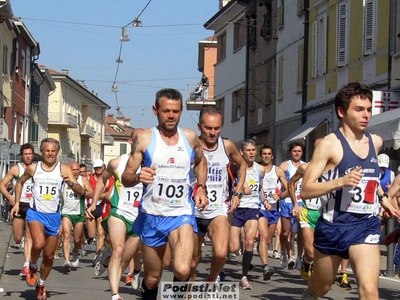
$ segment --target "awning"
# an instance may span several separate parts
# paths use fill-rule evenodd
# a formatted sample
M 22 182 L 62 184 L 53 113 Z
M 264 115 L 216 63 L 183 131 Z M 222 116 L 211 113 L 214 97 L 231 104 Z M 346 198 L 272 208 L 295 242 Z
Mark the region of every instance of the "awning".
M 394 151 L 400 148 L 400 108 L 397 109 L 389 110 L 389 111 L 375 115 L 371 119 L 367 128 L 367 131 L 378 135 L 383 139 L 384 143 L 384 148 L 389 148 L 393 147 Z
M 304 141 L 308 135 L 310 133 L 316 128 L 323 123 L 327 121 L 327 117 L 320 117 L 322 118 L 317 118 L 306 122 L 301 126 L 282 142 L 284 148 L 286 148 L 287 144 L 288 144 L 294 141 Z

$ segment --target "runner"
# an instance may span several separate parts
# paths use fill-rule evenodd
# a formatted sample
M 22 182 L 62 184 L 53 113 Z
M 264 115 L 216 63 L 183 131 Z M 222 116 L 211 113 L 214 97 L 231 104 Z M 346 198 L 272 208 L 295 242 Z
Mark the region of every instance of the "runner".
M 30 202 L 32 197 L 32 190 L 31 188 L 32 182 L 29 178 L 23 186 L 23 191 L 21 195 L 20 203 L 19 214 L 14 217 L 12 224 L 14 240 L 16 244 L 21 244 L 24 240 L 24 263 L 20 275 L 24 277 L 29 274 L 29 266 L 31 255 L 32 243 L 32 239 L 26 219 L 26 214 L 30 206 Z M 34 149 L 32 145 L 27 143 L 20 147 L 21 162 L 11 168 L 0 183 L 0 191 L 9 202 L 11 206 L 15 205 L 15 197 L 10 192 L 15 193 L 8 190 L 7 187 L 10 183 L 15 187 L 17 180 L 21 177 L 25 170 L 25 168 L 33 163 Z
M 208 174 L 206 183 L 207 191 L 207 195 L 210 202 L 209 206 L 207 210 L 202 210 L 196 209 L 195 213 L 198 230 L 195 240 L 191 276 L 193 281 L 196 276 L 196 269 L 201 257 L 201 248 L 206 234 L 210 238 L 212 247 L 212 257 L 211 261 L 210 272 L 206 280 L 208 282 L 216 282 L 219 274 L 225 264 L 228 250 L 229 236 L 228 210 L 231 212 L 235 210 L 238 205 L 243 194 L 243 187 L 245 180 L 246 168 L 246 164 L 236 147 L 230 140 L 220 138 L 220 133 L 222 129 L 223 118 L 221 112 L 216 108 L 212 106 L 208 106 L 201 110 L 199 119 L 198 128 L 200 132 L 200 143 L 208 164 Z M 227 200 L 229 196 L 228 185 L 228 172 L 227 168 L 230 160 L 234 162 L 239 168 L 237 175 L 238 180 L 231 201 L 231 207 L 228 209 Z
M 79 197 L 65 182 L 63 188 L 63 199 L 61 211 L 63 235 L 63 251 L 65 260 L 63 266 L 64 272 L 71 272 L 71 266 L 76 268 L 79 264 L 80 250 L 83 244 L 83 238 L 82 240 L 85 218 L 86 220 L 85 211 L 85 196 L 89 197 L 93 197 L 93 191 L 87 177 L 83 177 L 79 175 L 79 164 L 76 162 L 71 162 L 69 165 L 75 179 L 84 189 L 84 194 Z M 71 234 L 73 230 L 74 244 L 72 256 L 72 260 L 70 262 L 71 242 Z
M 335 98 L 335 106 L 337 115 L 341 121 L 341 126 L 334 132 L 328 135 L 319 143 L 305 172 L 301 193 L 302 198 L 309 199 L 327 195 L 327 202 L 322 208 L 322 215 L 319 219 L 315 228 L 314 243 L 314 255 L 313 272 L 308 282 L 308 287 L 302 295 L 302 299 L 313 299 L 324 296 L 329 290 L 335 279 L 335 275 L 341 261 L 348 258 L 353 269 L 358 286 L 359 299 L 379 299 L 378 284 L 380 265 L 379 239 L 380 233 L 380 219 L 378 215 L 378 198 L 381 205 L 389 212 L 400 218 L 400 212 L 394 208 L 379 184 L 380 169 L 377 163 L 377 153 L 383 144 L 381 138 L 365 131 L 371 117 L 372 103 L 372 91 L 360 83 L 350 83 L 339 90 Z M 322 176 L 322 180 L 317 180 Z
M 73 175 L 69 166 L 57 162 L 60 145 L 57 140 L 50 138 L 46 138 L 41 142 L 40 149 L 42 153 L 43 161 L 35 165 L 31 165 L 27 166 L 24 173 L 17 182 L 16 187 L 16 191 L 15 204 L 11 212 L 13 218 L 19 214 L 20 202 L 24 184 L 30 179 L 32 179 L 32 190 L 33 194 L 31 203 L 27 213 L 27 219 L 33 242 L 31 254 L 31 260 L 29 268 L 29 274 L 26 275 L 26 281 L 29 287 L 35 286 L 38 294 L 37 299 L 47 299 L 45 286 L 45 282 L 52 268 L 54 254 L 57 241 L 57 236 L 61 223 L 61 218 L 60 211 L 63 183 L 66 183 L 77 195 L 82 196 L 85 190 L 78 184 Z M 37 267 L 38 258 L 43 250 L 43 258 L 40 270 L 40 281 L 37 280 Z
M 189 281 L 191 261 L 193 253 L 194 233 L 197 229 L 194 213 L 194 205 L 203 210 L 209 204 L 206 195 L 207 163 L 202 153 L 200 142 L 194 131 L 177 127 L 182 113 L 182 96 L 179 91 L 172 89 L 163 89 L 157 92 L 153 112 L 158 120 L 158 126 L 146 130 L 138 135 L 133 143 L 132 152 L 122 177 L 122 184 L 126 187 L 130 187 L 140 182 L 144 183 L 144 195 L 141 201 L 140 211 L 136 222 L 133 231 L 140 236 L 142 243 L 142 255 L 144 267 L 144 279 L 142 283 L 142 299 L 157 299 L 158 287 L 162 272 L 164 255 L 167 243 L 171 245 L 172 259 L 175 283 Z M 193 203 L 191 182 L 193 167 L 198 183 L 196 194 Z M 144 165 L 139 174 L 136 173 L 143 161 Z M 172 204 L 170 198 L 176 199 Z
M 273 160 L 273 148 L 265 144 L 260 150 L 260 154 L 265 171 L 264 179 L 262 184 L 262 188 L 266 199 L 271 207 L 268 211 L 264 205 L 261 205 L 260 216 L 258 223 L 258 229 L 260 236 L 260 241 L 258 246 L 260 258 L 263 266 L 263 280 L 270 280 L 271 277 L 275 272 L 274 268 L 268 265 L 268 246 L 272 243 L 272 239 L 275 233 L 276 227 L 280 217 L 278 206 L 279 201 L 287 196 L 288 192 L 287 182 L 285 172 L 280 168 L 272 164 Z M 282 189 L 285 191 L 282 194 Z
M 264 192 L 261 193 L 262 186 L 262 182 L 265 172 L 264 167 L 255 162 L 256 150 L 256 145 L 254 141 L 250 139 L 243 141 L 240 152 L 244 159 L 247 165 L 246 176 L 246 182 L 252 191 L 251 195 L 241 195 L 241 200 L 239 206 L 233 213 L 233 218 L 230 230 L 229 246 L 229 250 L 232 254 L 240 249 L 240 243 L 241 229 L 243 228 L 244 249 L 242 265 L 242 277 L 239 284 L 240 288 L 245 289 L 253 289 L 247 278 L 253 255 L 254 242 L 257 231 L 259 216 L 260 212 L 259 211 L 262 204 L 269 210 L 271 205 L 265 200 Z

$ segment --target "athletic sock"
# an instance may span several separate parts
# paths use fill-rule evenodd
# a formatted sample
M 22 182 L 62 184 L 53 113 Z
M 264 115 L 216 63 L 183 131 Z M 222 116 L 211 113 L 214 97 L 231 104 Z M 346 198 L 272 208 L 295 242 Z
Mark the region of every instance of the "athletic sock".
M 242 269 L 242 276 L 247 276 L 249 270 L 253 255 L 253 251 L 249 251 L 245 250 L 243 255 L 243 259 L 242 264 L 243 264 Z
M 157 300 L 158 291 L 158 287 L 156 287 L 152 289 L 148 289 L 145 284 L 145 280 L 142 280 L 142 287 L 141 292 L 142 296 L 142 300 Z

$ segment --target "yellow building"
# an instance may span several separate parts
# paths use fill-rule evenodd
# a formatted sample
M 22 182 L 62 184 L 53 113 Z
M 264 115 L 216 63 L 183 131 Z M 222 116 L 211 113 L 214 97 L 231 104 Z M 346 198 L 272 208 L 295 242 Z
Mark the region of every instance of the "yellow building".
M 304 51 L 308 54 L 307 75 L 307 96 L 299 113 L 303 113 L 306 117 L 306 123 L 291 135 L 289 140 L 304 139 L 308 136 L 306 143 L 312 150 L 312 144 L 317 137 L 324 135 L 336 129 L 339 122 L 334 109 L 333 99 L 339 89 L 350 82 L 362 82 L 377 90 L 387 90 L 389 64 L 388 62 L 390 1 L 366 0 L 309 0 L 309 6 L 308 35 L 308 42 Z

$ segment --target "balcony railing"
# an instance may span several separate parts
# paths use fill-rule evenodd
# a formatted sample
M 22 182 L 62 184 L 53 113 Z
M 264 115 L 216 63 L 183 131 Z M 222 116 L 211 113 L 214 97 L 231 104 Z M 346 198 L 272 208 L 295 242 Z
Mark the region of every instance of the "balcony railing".
M 0 139 L 4 139 L 8 140 L 9 134 L 9 128 L 7 123 L 6 123 L 4 118 L 0 118 Z
M 49 112 L 49 119 L 48 123 L 49 125 L 53 125 L 62 126 L 70 128 L 76 128 L 77 126 L 77 117 L 69 113 L 61 113 Z
M 87 124 L 85 124 L 80 128 L 81 130 L 80 132 L 81 136 L 84 136 L 93 138 L 95 134 L 95 132 L 94 127 L 91 126 Z
M 114 139 L 111 135 L 107 134 L 106 133 L 103 137 L 102 142 L 102 144 L 109 145 L 114 145 Z
M 82 157 L 80 160 L 80 164 L 85 164 L 87 168 L 88 172 L 92 172 L 93 170 L 93 163 L 91 159 L 91 158 Z
M 212 96 L 211 98 L 209 95 L 209 88 L 211 87 L 205 88 L 199 85 L 192 84 L 188 84 L 188 94 L 186 102 L 186 106 L 188 110 L 201 110 L 203 106 L 210 105 L 216 105 L 216 103 Z

